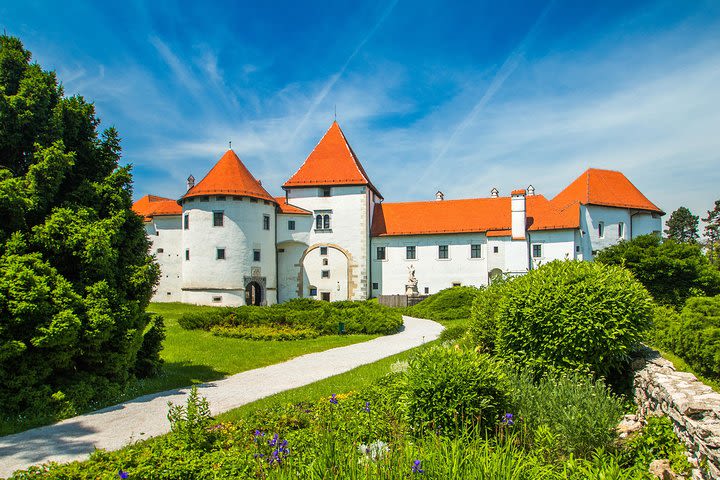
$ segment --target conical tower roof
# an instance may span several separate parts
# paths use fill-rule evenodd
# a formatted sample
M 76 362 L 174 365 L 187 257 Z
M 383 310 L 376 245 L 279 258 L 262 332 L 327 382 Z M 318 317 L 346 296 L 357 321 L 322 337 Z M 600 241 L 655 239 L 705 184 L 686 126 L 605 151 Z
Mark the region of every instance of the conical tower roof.
M 182 198 L 210 195 L 235 195 L 252 197 L 277 203 L 275 199 L 264 189 L 260 183 L 249 171 L 233 150 L 228 150 L 202 180 L 189 190 Z
M 382 196 L 374 186 L 348 142 L 338 123 L 334 121 L 330 127 L 299 169 L 283 186 L 283 188 L 352 185 L 366 185 L 382 198 Z

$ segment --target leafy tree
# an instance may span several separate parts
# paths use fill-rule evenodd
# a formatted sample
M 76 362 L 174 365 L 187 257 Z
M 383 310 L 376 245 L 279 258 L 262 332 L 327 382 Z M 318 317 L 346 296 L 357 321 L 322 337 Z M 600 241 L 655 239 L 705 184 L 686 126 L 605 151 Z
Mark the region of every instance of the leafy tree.
M 681 309 L 688 297 L 700 295 L 715 295 L 720 293 L 720 272 L 712 267 L 708 259 L 703 253 L 700 245 L 676 242 L 672 240 L 663 240 L 654 235 L 644 235 L 631 240 L 620 242 L 599 252 L 595 261 L 612 265 L 621 265 L 632 271 L 637 279 L 645 286 L 658 303 Z
M 4 35 L 0 37 L 0 386 L 0 409 L 6 414 L 39 412 L 69 415 L 93 402 L 118 392 L 134 373 L 157 371 L 163 323 L 145 312 L 160 272 L 148 253 L 148 244 L 141 219 L 131 211 L 132 197 L 130 168 L 119 166 L 121 152 L 119 135 L 113 127 L 98 134 L 99 121 L 92 105 L 79 96 L 65 97 L 54 72 L 44 71 L 37 63 L 30 63 L 31 55 L 17 38 Z
M 709 258 L 712 264 L 720 268 L 720 200 L 716 200 L 715 203 L 714 209 L 707 212 L 708 216 L 702 220 L 706 223 L 704 231 L 707 242 L 707 249 Z
M 667 228 L 665 232 L 668 238 L 672 239 L 679 242 L 690 243 L 695 243 L 699 237 L 698 230 L 698 226 L 699 216 L 692 215 L 691 211 L 685 207 L 680 207 L 672 213 L 667 223 Z

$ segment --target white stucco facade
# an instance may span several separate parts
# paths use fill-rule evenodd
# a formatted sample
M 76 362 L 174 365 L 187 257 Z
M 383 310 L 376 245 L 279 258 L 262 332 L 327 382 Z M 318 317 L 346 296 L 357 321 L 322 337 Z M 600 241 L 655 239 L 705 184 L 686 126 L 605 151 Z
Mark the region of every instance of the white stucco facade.
M 151 243 L 150 252 L 154 255 L 156 260 L 161 267 L 161 274 L 153 300 L 159 302 L 182 302 L 181 287 L 181 269 L 182 265 L 181 261 L 182 235 L 180 215 L 157 215 L 145 223 L 145 230 Z

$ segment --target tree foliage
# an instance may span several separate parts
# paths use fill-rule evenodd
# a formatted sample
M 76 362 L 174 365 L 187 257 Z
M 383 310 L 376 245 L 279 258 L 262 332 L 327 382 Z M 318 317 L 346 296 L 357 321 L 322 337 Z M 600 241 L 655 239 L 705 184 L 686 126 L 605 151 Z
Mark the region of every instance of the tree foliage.
M 720 200 L 716 200 L 714 206 L 713 210 L 707 211 L 707 217 L 702 219 L 706 224 L 704 231 L 707 243 L 706 243 L 708 255 L 710 262 L 718 268 L 720 268 Z
M 678 242 L 689 243 L 696 243 L 699 237 L 698 228 L 699 216 L 693 215 L 690 210 L 685 207 L 680 207 L 672 213 L 666 224 L 667 228 L 665 231 L 667 237 Z
M 119 166 L 121 151 L 118 133 L 113 127 L 98 134 L 98 122 L 93 105 L 80 96 L 65 97 L 55 73 L 42 70 L 17 38 L 0 35 L 0 386 L 0 406 L 5 414 L 53 409 L 68 415 L 121 388 L 134 374 L 156 371 L 163 324 L 145 313 L 160 271 L 148 253 L 148 245 L 141 219 L 131 211 L 131 168 Z
M 715 295 L 720 293 L 720 272 L 711 266 L 699 245 L 682 243 L 671 240 L 663 240 L 654 235 L 644 235 L 631 240 L 620 242 L 599 252 L 595 261 L 611 265 L 621 265 L 632 271 L 637 279 L 645 286 L 659 304 L 681 308 L 689 297 L 699 295 Z

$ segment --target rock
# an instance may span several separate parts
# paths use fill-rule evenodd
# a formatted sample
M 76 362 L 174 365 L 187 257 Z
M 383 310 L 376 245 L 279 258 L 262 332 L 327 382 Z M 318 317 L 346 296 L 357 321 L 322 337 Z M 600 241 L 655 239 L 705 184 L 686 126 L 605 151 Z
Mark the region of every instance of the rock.
M 649 469 L 650 473 L 663 480 L 673 480 L 679 478 L 672 470 L 670 466 L 670 461 L 667 459 L 659 459 L 653 461 L 650 465 Z
M 616 428 L 616 432 L 617 431 L 620 438 L 625 438 L 634 433 L 642 429 L 643 425 L 638 416 L 639 415 L 625 415 Z

